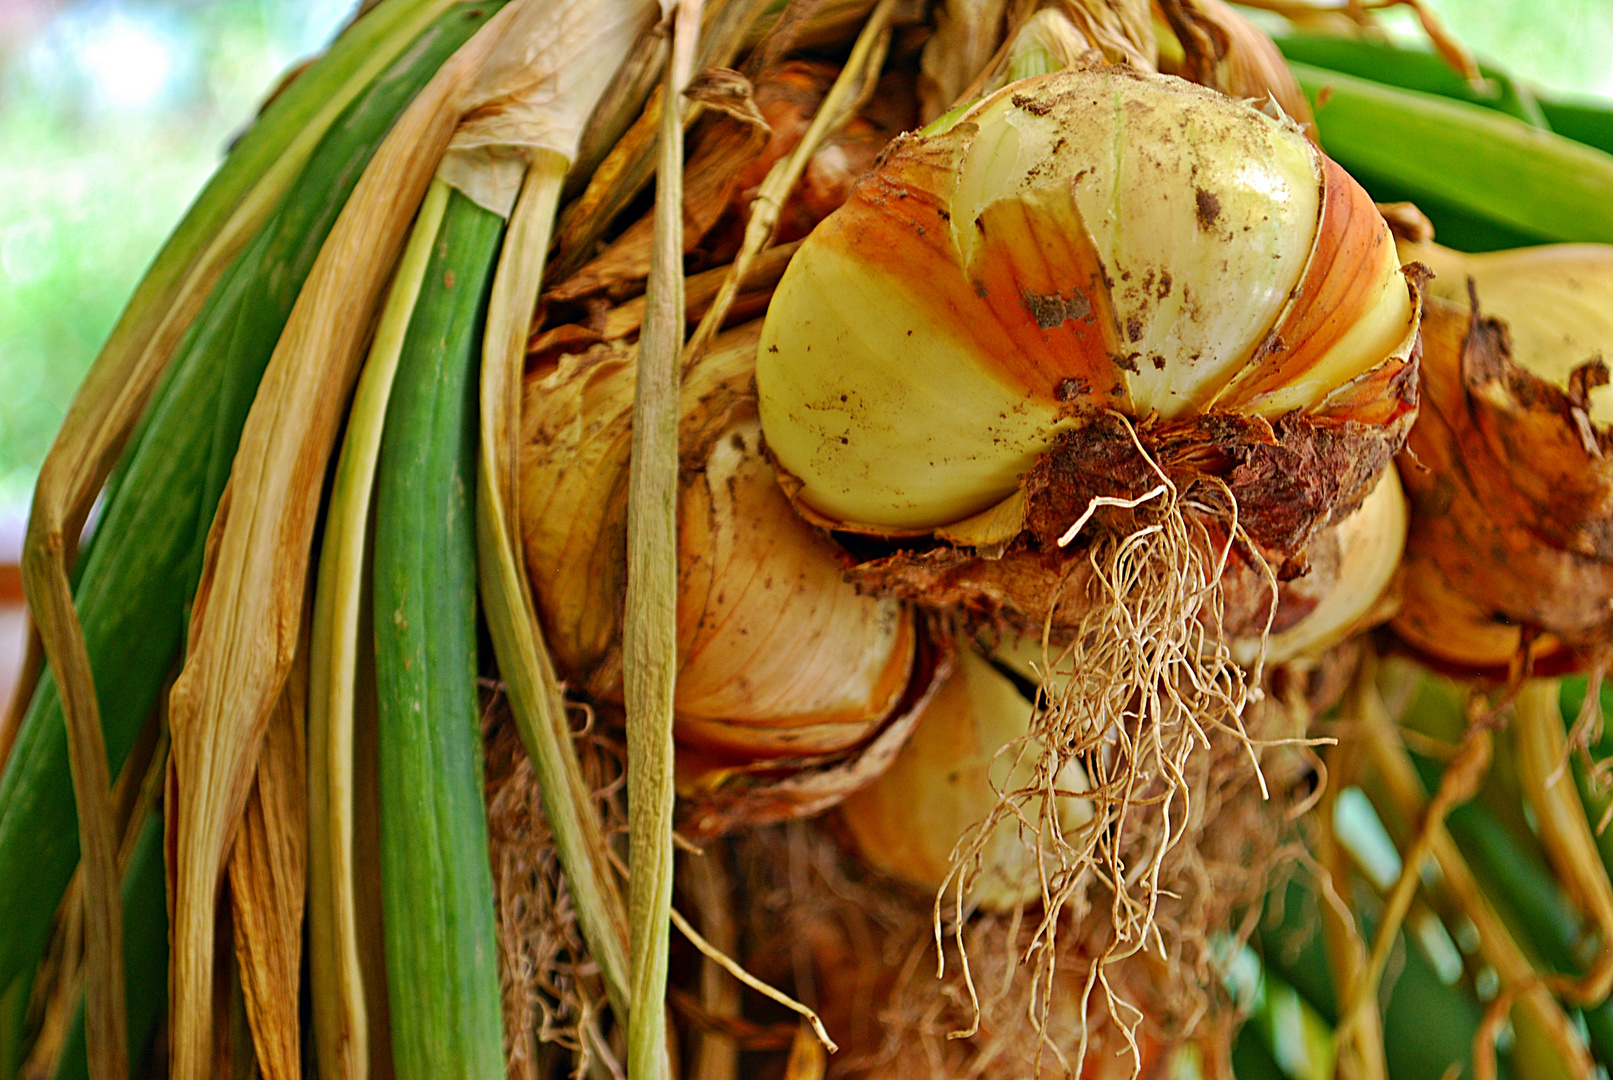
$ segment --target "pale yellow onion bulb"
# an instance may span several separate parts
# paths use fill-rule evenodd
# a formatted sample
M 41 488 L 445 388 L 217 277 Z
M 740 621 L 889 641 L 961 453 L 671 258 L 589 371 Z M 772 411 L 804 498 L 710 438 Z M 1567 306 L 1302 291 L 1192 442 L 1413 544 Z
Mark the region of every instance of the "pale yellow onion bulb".
M 886 534 L 928 532 L 974 515 L 1014 494 L 1021 477 L 1082 408 L 1167 419 L 1214 409 L 1277 417 L 1291 410 L 1328 411 L 1354 379 L 1406 362 L 1415 337 L 1416 309 L 1386 227 L 1363 191 L 1287 122 L 1178 79 L 1105 70 L 1061 72 L 1013 84 L 974 106 L 943 131 L 899 139 L 843 206 L 807 238 L 778 287 L 764 326 L 757 378 L 763 427 L 777 460 L 800 484 L 796 502 L 823 520 Z
M 680 491 L 677 723 L 680 737 L 713 748 L 726 748 L 760 756 L 818 754 L 844 749 L 864 740 L 893 709 L 904 692 L 911 673 L 915 631 L 911 614 L 895 600 L 861 596 L 845 582 L 834 544 L 811 529 L 793 513 L 763 452 L 759 422 L 750 414 L 733 421 L 712 445 L 703 470 L 690 476 Z
M 899 702 L 911 672 L 916 634 L 912 613 L 894 600 L 861 596 L 843 580 L 836 547 L 793 514 L 761 449 L 751 384 L 758 329 L 754 324 L 722 335 L 685 381 L 682 396 L 678 638 L 680 663 L 675 702 L 678 738 L 739 758 L 827 753 L 847 748 L 866 738 Z M 536 607 L 562 676 L 599 700 L 621 701 L 621 628 L 625 567 L 626 488 L 635 370 L 631 348 L 605 345 L 529 376 L 523 408 L 521 515 L 523 538 Z
M 1034 740 L 1025 740 L 1034 709 L 1015 684 L 966 642 L 960 642 L 958 666 L 928 705 L 907 743 L 885 773 L 841 804 L 841 814 L 864 859 L 881 870 L 928 889 L 938 888 L 951 872 L 954 848 L 969 829 L 986 821 L 1001 801 L 993 785 L 1010 792 L 1031 782 L 1043 747 Z M 967 901 L 983 910 L 1003 910 L 1038 899 L 1040 888 L 1033 837 L 1021 836 L 1017 817 L 1010 815 L 997 825 L 981 850 L 982 870 Z M 1061 795 L 1058 814 L 1063 837 L 1070 842 L 1093 815 L 1089 800 Z M 1083 791 L 1089 784 L 1080 764 L 1073 760 L 1064 767 L 1058 787 L 1063 791 Z

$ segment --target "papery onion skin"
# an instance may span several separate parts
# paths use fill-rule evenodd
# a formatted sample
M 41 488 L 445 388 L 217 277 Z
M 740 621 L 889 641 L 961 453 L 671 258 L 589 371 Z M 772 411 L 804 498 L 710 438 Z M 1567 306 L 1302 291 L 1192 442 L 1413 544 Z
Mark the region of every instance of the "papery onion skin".
M 679 669 L 675 701 L 677 737 L 738 758 L 813 755 L 845 750 L 869 738 L 897 705 L 912 673 L 916 634 L 912 613 L 893 599 L 860 596 L 844 581 L 836 547 L 793 514 L 761 449 L 749 383 L 757 333 L 754 325 L 722 336 L 685 383 L 683 397 L 678 630 Z M 529 379 L 523 417 L 522 527 L 536 606 L 562 674 L 599 700 L 620 701 L 626 481 L 635 370 L 628 350 L 602 346 Z
M 747 412 L 731 422 L 712 446 L 703 470 L 687 477 L 681 487 L 677 713 L 680 739 L 761 757 L 828 753 L 845 749 L 864 740 L 892 710 L 905 689 L 911 672 L 915 630 L 911 614 L 894 600 L 860 596 L 843 579 L 836 547 L 794 516 L 761 449 L 759 423 Z
M 1249 418 L 1241 443 L 1282 443 L 1270 422 L 1297 416 L 1356 442 L 1379 440 L 1365 475 L 1333 492 L 1299 530 L 1299 541 L 1369 491 L 1415 412 L 1416 303 L 1386 229 L 1364 192 L 1289 125 L 1180 80 L 1111 71 L 1068 71 L 1018 83 L 978 104 L 946 131 L 898 140 L 845 206 L 809 236 L 781 281 L 765 325 L 757 373 L 761 415 L 771 450 L 796 482 L 796 505 L 822 522 L 885 535 L 916 535 L 953 525 L 1011 497 L 1063 432 L 1085 428 L 1110 411 L 1171 428 L 1215 411 Z M 1214 432 L 1194 429 L 1185 441 L 1214 443 Z
M 1501 677 L 1526 659 L 1542 674 L 1584 667 L 1613 637 L 1613 552 L 1609 551 L 1612 444 L 1595 389 L 1608 375 L 1600 350 L 1613 344 L 1613 327 L 1603 306 L 1613 300 L 1613 252 L 1572 248 L 1501 254 L 1475 259 L 1428 246 L 1404 250 L 1437 268 L 1434 290 L 1460 302 L 1429 296 L 1424 327 L 1424 406 L 1399 467 L 1413 510 L 1404 568 L 1403 607 L 1392 628 L 1411 649 L 1448 669 Z M 1478 309 L 1466 294 L 1471 276 Z M 1509 330 L 1509 318 L 1520 326 L 1516 340 Z
M 1555 546 L 1613 561 L 1613 385 L 1608 382 L 1607 358 L 1613 357 L 1613 247 L 1602 245 L 1557 245 L 1467 256 L 1432 244 L 1400 244 L 1403 259 L 1424 263 L 1436 272 L 1427 291 L 1468 311 L 1470 279 L 1482 314 L 1502 320 L 1507 337 L 1470 354 L 1468 376 L 1472 418 L 1490 452 L 1499 459 L 1529 466 L 1474 474 L 1475 482 L 1503 479 L 1509 491 L 1531 503 L 1535 517 L 1529 527 Z M 1509 364 L 1495 354 L 1504 349 Z

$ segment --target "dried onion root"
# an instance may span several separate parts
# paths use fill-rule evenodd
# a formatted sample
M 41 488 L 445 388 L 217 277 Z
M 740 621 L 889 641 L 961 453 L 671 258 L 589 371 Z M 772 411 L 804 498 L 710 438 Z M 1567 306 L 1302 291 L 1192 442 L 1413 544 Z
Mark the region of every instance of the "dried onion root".
M 933 893 L 848 856 L 836 833 L 863 851 L 849 805 L 838 821 L 748 832 L 735 840 L 752 947 L 745 962 L 778 985 L 798 987 L 808 969 L 825 1021 L 843 1045 L 833 1067 L 835 1076 L 895 1080 L 1028 1077 L 1035 1074 L 1122 1078 L 1165 1067 L 1184 1042 L 1192 1041 L 1209 1076 L 1225 1063 L 1234 1017 L 1216 992 L 1219 968 L 1209 940 L 1269 887 L 1268 869 L 1283 858 L 1283 809 L 1299 793 L 1300 755 L 1284 751 L 1268 757 L 1267 774 L 1280 798 L 1266 801 L 1237 744 L 1227 743 L 1193 760 L 1189 772 L 1193 858 L 1174 860 L 1163 869 L 1156 947 L 1138 952 L 1116 948 L 1107 888 L 1097 880 L 1052 923 L 1041 923 L 1036 906 L 973 914 L 935 939 Z M 1297 717 L 1269 702 L 1253 710 L 1249 722 L 1256 738 L 1279 739 L 1296 731 Z M 1125 842 L 1136 851 L 1152 844 L 1144 828 L 1132 828 Z M 935 978 L 938 954 L 946 959 L 943 978 Z

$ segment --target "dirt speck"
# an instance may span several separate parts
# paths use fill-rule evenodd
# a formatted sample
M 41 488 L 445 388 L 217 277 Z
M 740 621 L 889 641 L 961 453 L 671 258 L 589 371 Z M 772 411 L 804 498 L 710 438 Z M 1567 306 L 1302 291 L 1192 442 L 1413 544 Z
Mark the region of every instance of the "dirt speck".
M 1092 310 L 1090 301 L 1079 289 L 1071 291 L 1069 295 L 1024 293 L 1022 299 L 1023 306 L 1036 321 L 1039 327 L 1045 330 L 1056 327 L 1067 321 L 1081 320 L 1089 316 Z
M 1221 211 L 1220 199 L 1213 193 L 1203 188 L 1197 188 L 1195 194 L 1197 219 L 1201 230 L 1210 231 L 1217 219 Z
M 1087 395 L 1090 391 L 1090 384 L 1086 379 L 1078 377 L 1071 377 L 1062 380 L 1055 389 L 1055 397 L 1062 402 L 1069 402 Z
M 1047 115 L 1052 110 L 1052 103 L 1035 99 L 1025 94 L 1015 94 L 1011 99 L 1013 105 L 1037 116 Z

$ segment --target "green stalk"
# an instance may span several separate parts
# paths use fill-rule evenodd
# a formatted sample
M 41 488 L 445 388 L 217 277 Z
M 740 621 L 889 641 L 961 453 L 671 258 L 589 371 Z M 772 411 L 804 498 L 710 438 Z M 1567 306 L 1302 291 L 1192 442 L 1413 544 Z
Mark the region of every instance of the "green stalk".
M 1480 63 L 1481 82 L 1475 83 L 1465 78 L 1440 56 L 1426 49 L 1402 47 L 1384 42 L 1330 35 L 1294 34 L 1273 39 L 1286 59 L 1394 87 L 1453 99 L 1507 114 L 1536 128 L 1554 131 L 1530 87 L 1499 68 Z
M 1563 136 L 1613 154 L 1613 109 L 1609 108 L 1604 99 L 1575 100 L 1548 96 L 1540 99 L 1540 107 L 1552 130 Z
M 278 196 L 280 184 L 298 170 L 300 158 L 342 107 L 330 101 L 346 74 L 341 63 L 328 66 L 320 85 L 296 95 L 244 154 L 234 174 L 209 187 L 148 274 L 85 381 L 41 470 L 22 561 L 24 582 L 42 650 L 60 693 L 83 865 L 88 1022 L 93 1074 L 101 1080 L 117 1080 L 127 1074 L 120 912 L 109 760 L 85 633 L 74 607 L 69 570 L 91 501 L 115 462 L 169 359 L 177 339 L 217 277 Z M 289 116 L 310 128 L 284 153 L 277 128 Z M 261 177 L 250 192 L 238 193 L 232 180 L 247 181 Z M 312 115 L 297 116 L 296 104 L 313 105 Z M 232 206 L 236 194 L 250 195 L 239 208 Z M 271 166 L 260 159 L 268 153 L 281 159 Z
M 666 1014 L 673 867 L 674 747 L 672 730 L 677 652 L 676 632 L 679 363 L 685 332 L 682 207 L 683 145 L 680 108 L 663 108 L 659 144 L 652 266 L 648 280 L 635 393 L 627 511 L 627 573 L 623 650 L 623 675 L 628 767 L 630 974 L 627 1069 L 633 1080 L 663 1080 L 671 1075 Z M 677 103 L 691 76 L 697 42 L 701 0 L 682 0 L 677 11 L 663 100 Z
M 359 668 L 372 658 L 359 655 L 373 646 L 360 635 L 369 583 L 367 562 L 371 533 L 370 509 L 384 421 L 404 341 L 448 202 L 449 188 L 437 181 L 422 204 L 408 248 L 401 259 L 365 368 L 356 388 L 328 508 L 317 585 L 310 655 L 309 754 L 309 962 L 315 1047 L 321 1075 L 330 1080 L 366 1077 L 370 1072 L 369 1021 L 361 962 L 357 884 L 354 879 L 355 713 Z
M 1246 1024 L 1240 1031 L 1234 1044 L 1231 1057 L 1234 1077 L 1238 1080 L 1286 1080 L 1286 1077 L 1257 1033 L 1253 1025 Z M 1172 1080 L 1178 1079 L 1172 1073 Z
M 440 17 L 412 48 L 364 90 L 328 131 L 273 217 L 220 281 L 187 334 L 133 440 L 117 497 L 107 504 L 73 596 L 95 682 L 109 769 L 115 776 L 153 705 L 182 643 L 186 605 L 200 575 L 203 537 L 221 492 L 221 476 L 205 487 L 210 463 L 234 451 L 251 397 L 239 390 L 260 377 L 320 246 L 368 160 L 396 117 L 436 70 L 499 6 L 461 4 Z M 52 675 L 42 677 L 0 781 L 0 926 L 0 983 L 37 963 L 47 938 L 53 913 L 79 855 L 60 698 Z
M 1390 181 L 1417 201 L 1427 196 L 1539 242 L 1613 242 L 1613 156 L 1531 126 L 1493 110 L 1418 92 L 1398 89 L 1295 62 L 1290 66 L 1313 105 L 1323 148 L 1371 190 L 1376 181 Z
M 537 777 L 545 811 L 575 905 L 580 930 L 596 963 L 618 1023 L 629 1017 L 627 914 L 611 868 L 611 853 L 574 749 L 563 694 L 533 606 L 519 535 L 519 415 L 526 340 L 567 164 L 563 154 L 542 150 L 534 155 L 513 214 L 493 288 L 481 380 L 481 436 L 478 464 L 477 532 L 480 588 L 489 631 L 514 716 Z
M 14 978 L 0 993 L 0 1080 L 14 1080 L 26 1057 L 26 1029 L 27 1013 L 34 979 L 31 972 Z
M 493 884 L 488 851 L 477 674 L 475 518 L 476 374 L 488 290 L 504 222 L 455 191 L 450 197 L 410 322 L 389 401 L 376 481 L 374 609 L 381 790 L 382 894 L 395 1071 L 400 1080 L 503 1080 L 504 1063 Z

